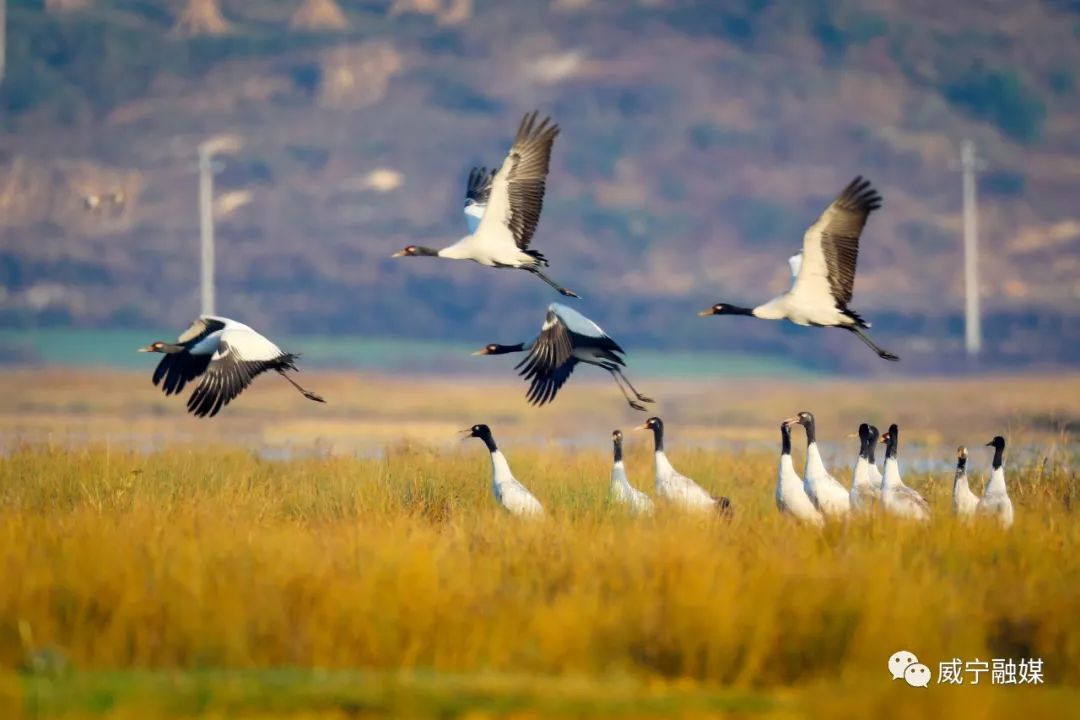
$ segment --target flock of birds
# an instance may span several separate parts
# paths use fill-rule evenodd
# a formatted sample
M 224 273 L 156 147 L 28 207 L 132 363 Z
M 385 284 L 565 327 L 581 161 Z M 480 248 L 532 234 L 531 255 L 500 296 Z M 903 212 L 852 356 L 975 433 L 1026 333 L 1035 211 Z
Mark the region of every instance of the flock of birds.
M 781 452 L 774 499 L 780 513 L 821 529 L 830 521 L 846 521 L 850 515 L 879 512 L 905 520 L 928 522 L 932 516 L 929 504 L 919 492 L 902 482 L 897 456 L 899 429 L 895 423 L 879 438 L 878 428 L 863 422 L 858 429 L 860 445 L 853 472 L 851 489 L 845 488 L 826 468 L 817 445 L 815 419 L 810 412 L 803 411 L 781 423 Z M 990 518 L 1007 528 L 1014 522 L 1013 506 L 1007 490 L 1004 471 L 1005 438 L 997 436 L 986 445 L 994 448 L 991 474 L 981 499 L 970 488 L 967 473 L 967 449 L 959 447 L 952 499 L 953 512 L 959 519 Z M 664 451 L 664 422 L 658 417 L 652 417 L 636 430 L 651 430 L 654 440 L 654 485 L 656 498 L 667 505 L 681 510 L 715 512 L 730 516 L 732 505 L 728 498 L 714 495 L 674 468 Z M 499 450 L 489 426 L 480 423 L 464 431 L 467 437 L 481 438 L 491 455 L 493 493 L 497 502 L 513 515 L 532 516 L 543 515 L 543 505 L 513 474 L 503 453 Z M 613 456 L 609 495 L 613 503 L 625 506 L 637 514 L 651 514 L 655 508 L 652 498 L 630 484 L 624 464 L 622 431 L 612 432 Z M 791 426 L 802 425 L 807 435 L 806 461 L 802 478 L 796 471 L 791 456 Z M 875 459 L 875 446 L 880 442 L 886 445 L 884 471 L 879 471 Z
M 464 211 L 469 233 L 441 250 L 410 244 L 391 257 L 431 257 L 472 261 L 490 268 L 523 270 L 540 278 L 564 296 L 578 299 L 579 295 L 554 281 L 542 270 L 550 265 L 543 254 L 530 246 L 540 218 L 553 145 L 560 128 L 548 117 L 538 122 L 536 110 L 523 117 L 509 151 L 498 169 L 473 168 L 468 178 Z M 754 308 L 717 303 L 698 315 L 742 315 L 771 320 L 787 320 L 798 325 L 843 329 L 855 335 L 883 359 L 895 361 L 899 357 L 877 345 L 865 331 L 871 326 L 851 306 L 861 233 L 871 212 L 881 208 L 881 197 L 866 179 L 855 177 L 804 234 L 802 248 L 789 259 L 793 280 L 790 290 Z M 296 370 L 296 354 L 284 352 L 276 344 L 243 323 L 225 317 L 206 315 L 198 317 L 175 342 L 156 341 L 141 351 L 165 354 L 152 378 L 168 396 L 179 392 L 189 383 L 199 381 L 188 403 L 188 410 L 198 417 L 215 416 L 261 373 L 276 370 L 309 399 L 323 403 L 325 399 L 297 385 L 286 372 Z M 527 353 L 515 368 L 529 384 L 527 399 L 536 406 L 551 402 L 580 362 L 599 367 L 611 374 L 631 408 L 644 411 L 653 400 L 637 391 L 623 373 L 626 352 L 599 325 L 566 305 L 551 303 L 538 335 L 532 340 L 509 345 L 491 344 L 474 354 L 491 355 L 519 352 Z
M 531 245 L 540 218 L 553 145 L 560 128 L 549 117 L 538 122 L 535 110 L 522 119 L 510 149 L 499 168 L 474 167 L 468 177 L 464 210 L 468 233 L 443 249 L 409 245 L 391 256 L 470 260 L 488 268 L 525 270 L 566 297 L 581 298 L 544 273 L 550 262 Z M 802 247 L 789 261 L 793 283 L 786 292 L 753 308 L 718 302 L 698 315 L 738 315 L 850 331 L 884 360 L 897 361 L 898 356 L 878 346 L 865 331 L 871 326 L 851 306 L 860 238 L 870 214 L 881 207 L 881 197 L 868 180 L 856 176 L 804 233 Z M 803 411 L 781 424 L 782 447 L 775 499 L 780 511 L 815 526 L 877 507 L 887 514 L 923 522 L 930 518 L 930 507 L 919 493 L 902 482 L 897 461 L 898 427 L 894 424 L 879 438 L 887 447 L 883 473 L 878 470 L 874 458 L 879 431 L 866 423 L 859 427 L 860 449 L 850 490 L 845 488 L 826 470 L 816 443 L 814 417 Z M 325 403 L 325 399 L 299 385 L 287 373 L 296 370 L 296 354 L 286 352 L 252 328 L 231 318 L 203 315 L 173 342 L 156 341 L 140 351 L 164 354 L 153 374 L 153 383 L 169 396 L 181 392 L 188 383 L 198 382 L 186 405 L 196 417 L 213 417 L 262 373 L 275 370 L 308 399 Z M 527 401 L 538 406 L 552 401 L 580 362 L 602 368 L 611 375 L 630 407 L 643 412 L 653 400 L 639 392 L 624 374 L 626 351 L 596 323 L 567 305 L 552 303 L 535 338 L 510 345 L 490 343 L 473 355 L 526 354 L 514 368 L 528 384 Z M 729 499 L 712 495 L 693 480 L 677 472 L 664 453 L 664 423 L 659 417 L 650 417 L 639 429 L 653 432 L 655 488 L 657 499 L 687 509 L 731 512 Z M 981 499 L 971 493 L 966 474 L 966 449 L 959 450 L 953 508 L 958 516 L 991 515 L 1009 526 L 1013 513 L 1001 467 L 1005 440 L 996 436 L 992 477 Z M 488 426 L 480 424 L 465 432 L 483 441 L 491 454 L 494 496 L 511 513 L 528 516 L 543 513 L 542 505 L 513 475 Z M 653 510 L 652 499 L 629 484 L 622 458 L 622 433 L 615 430 L 611 497 L 642 513 Z M 790 427 L 796 424 L 804 426 L 808 443 L 805 469 L 801 480 L 792 465 Z

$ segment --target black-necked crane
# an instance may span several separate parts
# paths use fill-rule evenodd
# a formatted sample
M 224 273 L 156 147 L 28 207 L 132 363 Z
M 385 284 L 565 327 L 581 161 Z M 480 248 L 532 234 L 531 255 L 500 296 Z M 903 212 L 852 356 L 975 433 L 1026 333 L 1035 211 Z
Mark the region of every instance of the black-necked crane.
M 264 372 L 275 370 L 308 399 L 318 402 L 326 402 L 322 397 L 303 388 L 285 373 L 290 370 L 296 371 L 295 362 L 299 355 L 284 352 L 268 339 L 246 325 L 225 317 L 202 315 L 173 343 L 158 341 L 138 350 L 164 354 L 151 379 L 156 387 L 160 384 L 165 395 L 177 394 L 190 382 L 202 377 L 187 403 L 188 411 L 198 417 L 212 417 L 245 389 L 255 377 Z
M 803 411 L 784 421 L 787 425 L 801 424 L 805 429 L 807 441 L 806 461 L 804 468 L 804 488 L 807 495 L 817 508 L 828 518 L 841 518 L 847 515 L 851 508 L 849 491 L 832 476 L 825 467 L 816 440 L 816 422 L 813 414 L 807 411 Z
M 870 424 L 862 423 L 858 429 L 858 436 L 860 440 L 860 449 L 853 471 L 851 488 L 849 494 L 851 507 L 853 511 L 864 512 L 872 510 L 880 500 L 880 478 L 875 479 L 871 473 L 871 461 L 872 443 L 877 442 L 877 433 L 876 428 L 872 433 Z
M 511 148 L 502 164 L 488 181 L 485 168 L 474 169 L 470 175 L 465 212 L 470 220 L 480 215 L 476 229 L 453 244 L 441 249 L 409 244 L 391 257 L 435 257 L 460 260 L 470 260 L 489 267 L 521 269 L 536 275 L 564 296 L 580 297 L 547 276 L 540 268 L 550 265 L 544 255 L 529 247 L 541 214 L 553 142 L 560 128 L 548 117 L 537 123 L 537 111 L 523 117 Z M 470 206 L 468 195 L 475 191 L 479 194 L 486 194 L 486 203 L 474 201 Z
M 478 438 L 483 442 L 490 454 L 492 466 L 492 483 L 493 493 L 497 502 L 510 513 L 517 516 L 538 516 L 543 514 L 543 509 L 539 501 L 515 478 L 503 453 L 498 449 L 489 426 L 485 424 L 477 424 L 463 431 L 466 437 Z
M 962 519 L 967 520 L 974 517 L 980 499 L 970 488 L 967 472 L 967 464 L 968 452 L 966 448 L 962 446 L 957 449 L 957 461 L 954 479 L 952 502 L 954 515 Z
M 886 454 L 881 491 L 881 505 L 886 513 L 897 517 L 925 522 L 930 519 L 930 507 L 921 494 L 904 483 L 901 477 L 897 458 L 898 440 L 899 433 L 897 424 L 892 424 L 885 434 L 881 436 L 881 442 L 886 443 Z
M 841 328 L 853 333 L 885 360 L 899 360 L 896 355 L 879 347 L 864 331 L 871 326 L 849 306 L 852 299 L 860 237 L 870 212 L 881 207 L 881 197 L 868 181 L 860 177 L 855 177 L 804 235 L 801 254 L 788 259 L 796 278 L 788 291 L 761 305 L 751 308 L 719 302 L 698 315 L 742 315 L 771 320 L 786 319 L 798 325 Z
M 646 494 L 630 485 L 625 469 L 622 450 L 623 436 L 620 430 L 616 429 L 612 432 L 613 450 L 613 464 L 611 476 L 610 496 L 615 503 L 626 506 L 635 514 L 651 514 L 654 508 L 651 498 Z
M 638 392 L 623 373 L 625 351 L 594 322 L 575 310 L 553 302 L 548 308 L 545 320 L 537 337 L 530 341 L 510 345 L 488 344 L 473 355 L 496 355 L 520 352 L 528 353 L 515 367 L 523 378 L 531 383 L 526 397 L 532 404 L 540 406 L 552 401 L 568 379 L 579 362 L 603 368 L 609 372 L 633 409 L 645 411 L 642 402 L 653 403 L 652 399 Z
M 681 474 L 673 467 L 664 450 L 664 423 L 660 417 L 651 417 L 643 425 L 634 429 L 652 431 L 654 440 L 654 463 L 656 495 L 667 503 L 691 510 L 719 511 L 726 514 L 730 512 L 731 506 L 730 500 L 725 497 L 715 497 L 692 479 Z
M 976 511 L 977 516 L 995 518 L 1003 527 L 1008 528 L 1013 524 L 1014 516 L 1013 506 L 1007 490 L 1004 471 L 1003 458 L 1006 443 L 1002 436 L 996 436 L 986 445 L 994 448 L 994 452 L 991 475 L 977 506 Z

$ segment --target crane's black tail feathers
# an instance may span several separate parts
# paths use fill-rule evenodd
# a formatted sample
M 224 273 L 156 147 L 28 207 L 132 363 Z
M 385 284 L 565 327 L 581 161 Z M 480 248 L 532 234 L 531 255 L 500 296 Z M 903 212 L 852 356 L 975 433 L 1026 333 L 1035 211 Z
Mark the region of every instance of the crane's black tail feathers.
M 539 266 L 548 267 L 549 263 L 545 256 L 540 251 L 533 249 L 527 249 L 522 252 L 534 258 Z
M 843 314 L 851 319 L 855 322 L 856 326 L 862 329 L 869 329 L 872 324 L 868 322 L 855 311 L 847 307 L 841 307 L 840 310 Z

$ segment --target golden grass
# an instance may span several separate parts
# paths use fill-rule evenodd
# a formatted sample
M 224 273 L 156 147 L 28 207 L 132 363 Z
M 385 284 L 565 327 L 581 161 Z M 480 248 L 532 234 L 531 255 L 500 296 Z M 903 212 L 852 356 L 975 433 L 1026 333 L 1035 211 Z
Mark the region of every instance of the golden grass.
M 1080 376 L 881 382 L 640 382 L 669 424 L 669 453 L 678 468 L 737 504 L 731 523 L 667 512 L 637 520 L 607 504 L 609 431 L 641 423 L 643 415 L 626 409 L 608 382 L 574 382 L 552 407 L 529 409 L 520 383 L 306 374 L 306 383 L 331 399 L 327 407 L 306 402 L 276 378 L 261 379 L 218 419 L 203 422 L 183 415 L 183 399 L 161 397 L 140 373 L 24 372 L 0 375 L 0 717 L 278 717 L 519 715 L 524 716 L 1010 717 L 1066 714 L 1080 702 L 1080 565 L 1075 446 L 1060 427 L 1074 424 Z M 903 425 L 902 463 L 939 458 L 936 471 L 904 474 L 930 497 L 936 520 L 926 529 L 875 519 L 817 532 L 785 522 L 773 507 L 778 420 L 801 408 L 817 412 L 820 439 L 843 447 L 835 474 L 847 483 L 851 441 L 844 437 L 862 419 Z M 978 445 L 1000 431 L 1010 440 L 1010 482 L 1018 518 L 1012 531 L 958 525 L 948 516 L 952 452 L 960 442 L 972 446 L 972 467 L 984 478 L 988 457 Z M 933 667 L 948 658 L 1042 657 L 1049 686 L 914 689 L 888 679 L 884 662 L 903 647 Z M 540 522 L 521 523 L 499 511 L 491 497 L 488 457 L 477 440 L 460 443 L 454 430 L 482 420 L 491 424 L 516 473 L 549 509 Z M 628 432 L 627 465 L 633 483 L 651 491 L 650 438 Z
M 541 522 L 521 522 L 498 511 L 490 495 L 488 458 L 477 441 L 450 450 L 399 444 L 377 459 L 326 457 L 271 462 L 228 446 L 176 448 L 145 454 L 94 446 L 70 449 L 23 448 L 0 462 L 0 566 L 7 581 L 0 585 L 0 669 L 10 673 L 33 665 L 70 664 L 77 673 L 61 695 L 79 697 L 77 678 L 117 670 L 209 671 L 304 668 L 375 674 L 337 681 L 335 693 L 373 693 L 369 711 L 411 711 L 386 685 L 422 672 L 441 678 L 518 678 L 494 711 L 585 714 L 706 714 L 740 710 L 789 717 L 808 705 L 833 716 L 953 715 L 1012 716 L 1021 710 L 1063 712 L 1079 699 L 1064 688 L 1080 681 L 1080 529 L 1072 509 L 1080 497 L 1073 472 L 1059 460 L 1009 469 L 1018 519 L 1012 532 L 958 525 L 948 517 L 949 474 L 906 476 L 929 495 L 937 517 L 924 529 L 877 519 L 819 533 L 785 522 L 771 505 L 776 460 L 772 453 L 679 449 L 675 433 L 668 453 L 679 468 L 732 499 L 739 510 L 730 523 L 664 512 L 651 519 L 631 518 L 607 504 L 608 452 L 506 446 L 511 465 L 550 511 Z M 886 658 L 903 647 L 931 665 L 949 658 L 1042 657 L 1051 688 L 907 688 L 888 680 Z M 552 692 L 522 690 L 542 682 L 582 684 L 605 699 L 613 686 L 633 688 L 607 704 L 552 706 Z M 628 449 L 631 480 L 648 488 L 652 463 L 644 437 Z M 206 702 L 224 717 L 245 708 L 274 715 L 279 706 L 246 706 L 222 688 Z M 15 683 L 9 698 L 42 691 L 34 679 Z M 452 715 L 466 708 L 443 704 L 410 712 Z M 344 700 L 309 707 L 330 711 L 354 706 Z M 481 692 L 450 683 L 449 697 Z M 131 694 L 135 704 L 164 691 Z M 125 705 L 104 708 L 124 717 Z

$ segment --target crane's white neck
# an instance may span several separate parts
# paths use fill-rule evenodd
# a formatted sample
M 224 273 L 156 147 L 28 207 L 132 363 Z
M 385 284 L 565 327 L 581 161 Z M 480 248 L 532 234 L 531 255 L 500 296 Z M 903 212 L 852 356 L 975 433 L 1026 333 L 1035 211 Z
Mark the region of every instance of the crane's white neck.
M 655 470 L 657 475 L 666 475 L 674 472 L 674 469 L 663 450 L 656 450 L 654 454 Z
M 800 484 L 801 482 L 795 468 L 790 454 L 781 454 L 779 472 L 779 481 L 781 485 L 790 482 L 796 484 Z
M 869 470 L 869 463 L 865 457 L 860 456 L 857 461 L 853 473 L 853 486 L 864 487 L 869 487 L 871 484 Z
M 623 461 L 620 459 L 614 463 L 612 471 L 612 482 L 617 485 L 628 491 L 631 489 L 626 475 Z
M 514 478 L 509 465 L 501 450 L 496 449 L 491 452 L 493 483 L 498 485 Z
M 829 475 L 825 467 L 822 460 L 816 441 L 813 441 L 808 444 L 807 450 L 806 467 L 806 474 L 809 476 L 819 477 Z
M 901 485 L 902 481 L 897 461 L 895 457 L 887 457 L 885 463 L 882 483 L 883 487 L 897 487 Z
M 993 468 L 990 479 L 985 490 L 984 494 L 1007 494 L 1004 470 L 1004 465 Z

